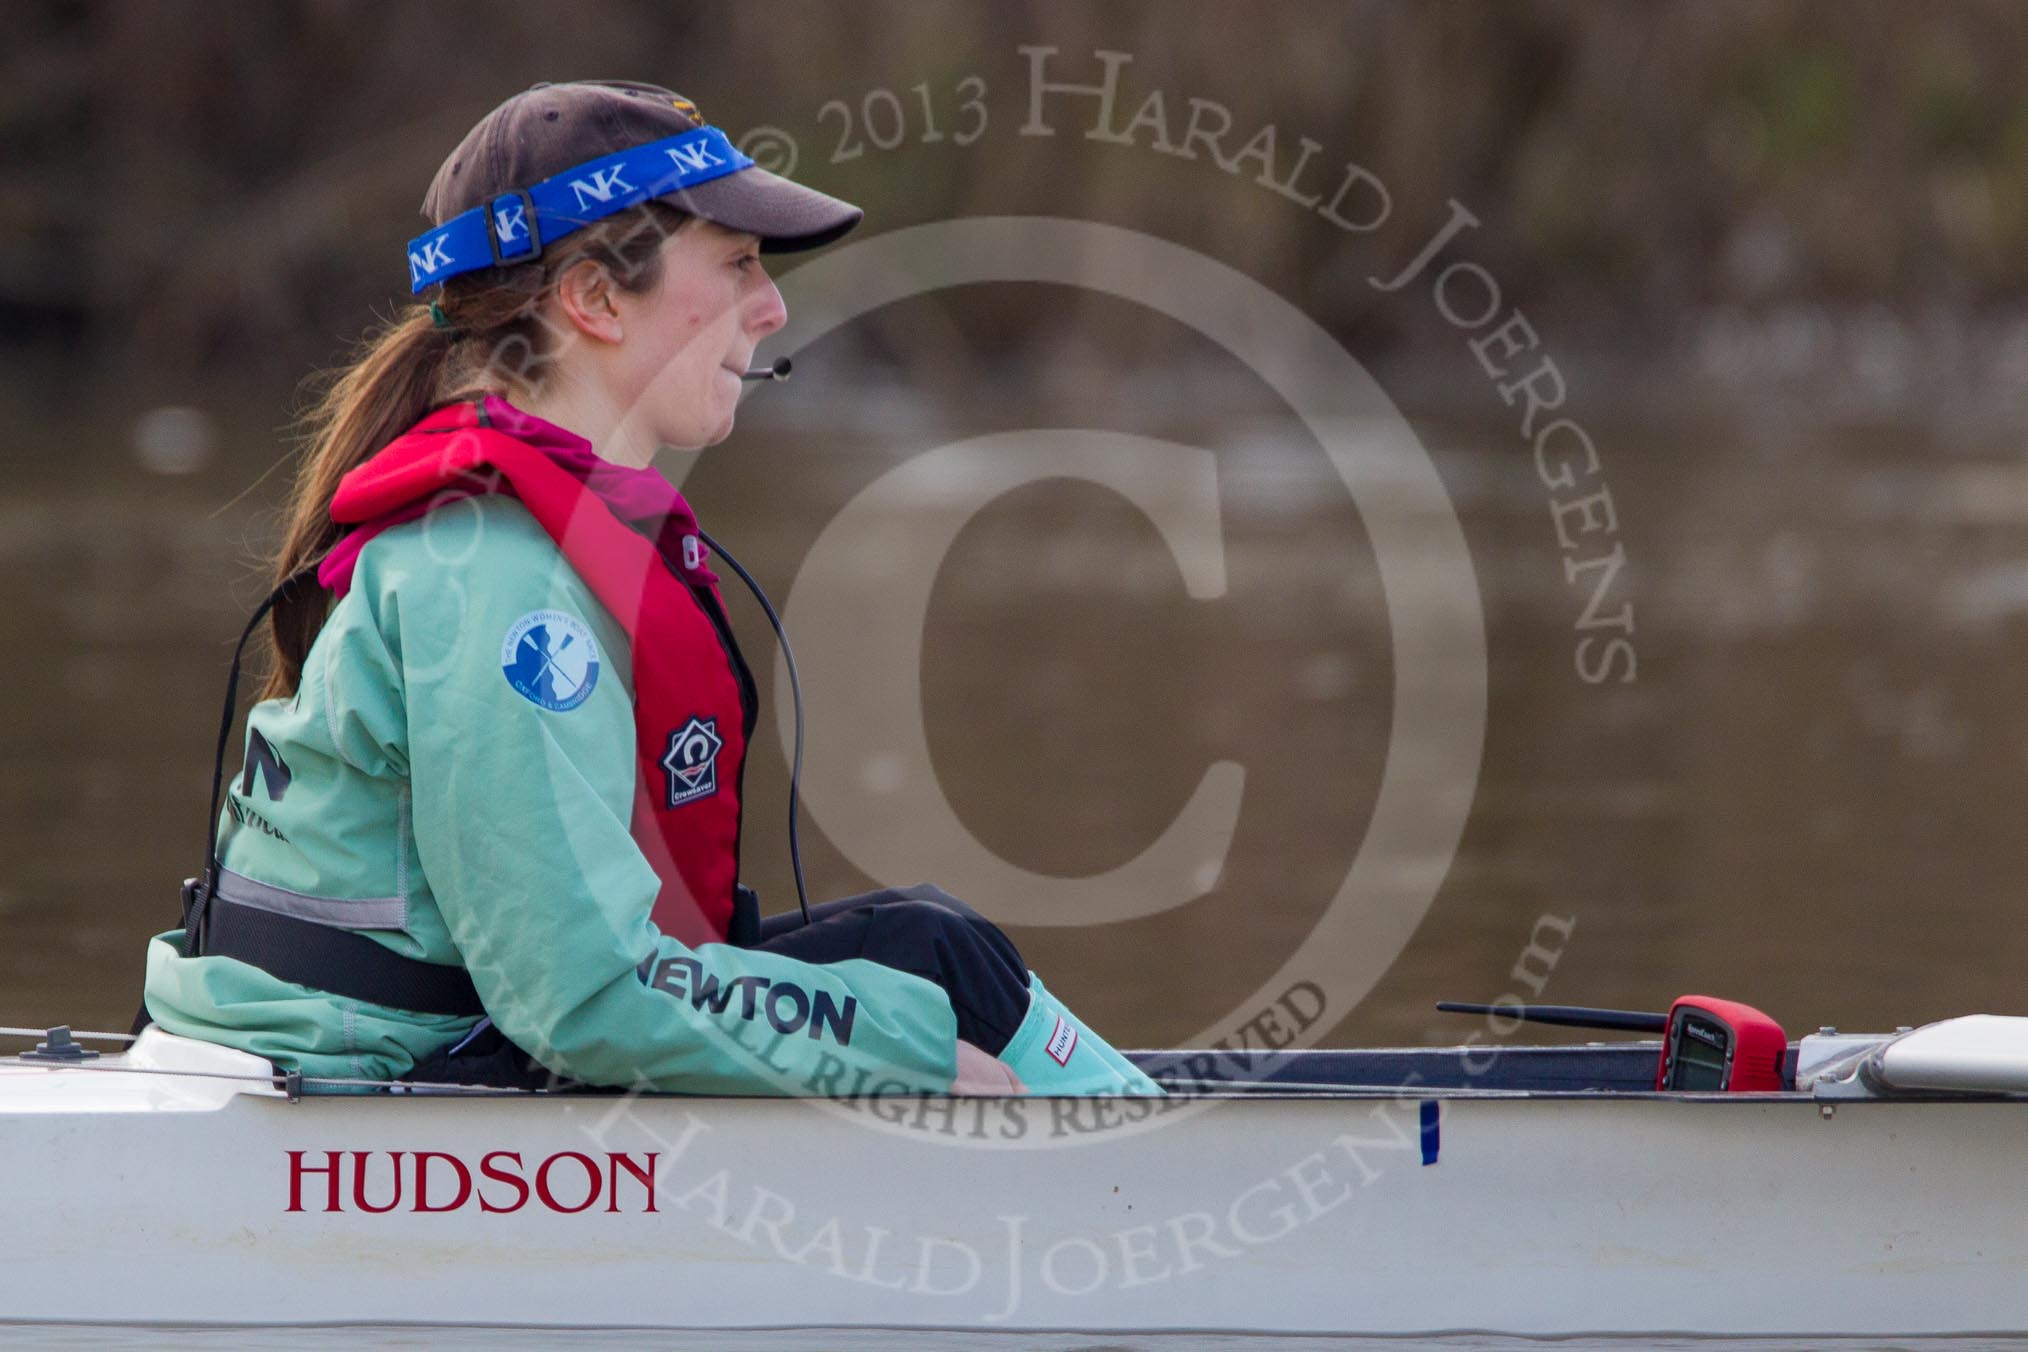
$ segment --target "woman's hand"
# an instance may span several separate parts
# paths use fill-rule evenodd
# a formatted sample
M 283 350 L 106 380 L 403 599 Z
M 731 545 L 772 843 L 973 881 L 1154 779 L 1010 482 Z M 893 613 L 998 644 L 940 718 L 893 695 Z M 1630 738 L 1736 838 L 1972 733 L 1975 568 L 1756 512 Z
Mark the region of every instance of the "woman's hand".
M 975 1045 L 961 1039 L 957 1043 L 957 1072 L 950 1091 L 953 1095 L 1018 1095 L 1026 1092 L 1024 1084 L 1007 1065 Z

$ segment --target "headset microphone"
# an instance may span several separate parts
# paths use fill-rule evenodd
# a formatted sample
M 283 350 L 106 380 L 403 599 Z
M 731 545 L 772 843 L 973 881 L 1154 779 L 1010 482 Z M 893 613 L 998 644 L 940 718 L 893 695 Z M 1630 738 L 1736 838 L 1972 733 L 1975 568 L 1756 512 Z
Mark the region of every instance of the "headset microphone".
M 798 670 L 783 622 L 756 579 L 713 538 L 699 528 L 697 532 L 703 543 L 737 574 L 754 595 L 776 634 L 785 662 L 792 698 L 794 733 L 788 792 L 789 815 L 787 841 L 799 906 L 806 926 L 812 922 L 799 843 L 800 783 L 804 744 L 804 715 Z M 740 374 L 743 381 L 780 381 L 788 379 L 792 363 L 788 357 L 778 357 L 770 366 L 752 368 Z
M 791 360 L 786 357 L 779 357 L 768 367 L 758 367 L 749 369 L 741 374 L 741 379 L 747 381 L 771 380 L 778 381 L 787 380 L 791 371 Z

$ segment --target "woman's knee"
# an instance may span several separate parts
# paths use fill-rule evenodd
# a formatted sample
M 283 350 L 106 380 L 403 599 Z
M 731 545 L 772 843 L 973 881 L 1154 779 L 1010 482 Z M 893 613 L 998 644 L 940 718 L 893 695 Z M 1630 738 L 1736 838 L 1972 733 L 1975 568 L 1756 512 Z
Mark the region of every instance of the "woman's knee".
M 970 923 L 991 926 L 991 922 L 975 909 L 938 886 L 928 883 L 919 883 L 911 886 L 894 889 L 893 894 L 898 900 L 924 902 L 934 905 L 961 917 Z
M 868 927 L 892 939 L 905 939 L 918 942 L 930 942 L 940 937 L 967 932 L 973 928 L 970 918 L 932 899 L 898 895 L 866 911 Z
M 1011 940 L 999 928 L 960 903 L 952 908 L 935 899 L 899 898 L 870 911 L 869 924 L 882 935 L 871 947 L 904 949 L 928 947 L 975 955 L 974 962 L 984 959 L 998 969 L 1003 980 L 1026 977 L 1026 964 Z

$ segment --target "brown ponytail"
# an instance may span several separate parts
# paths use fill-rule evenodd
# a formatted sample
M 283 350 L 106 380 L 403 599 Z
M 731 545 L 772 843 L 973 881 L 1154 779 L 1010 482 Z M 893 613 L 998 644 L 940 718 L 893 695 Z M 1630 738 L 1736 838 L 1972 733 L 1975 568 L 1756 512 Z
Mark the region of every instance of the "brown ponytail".
M 330 504 L 343 477 L 438 406 L 458 396 L 491 389 L 511 395 L 539 387 L 555 339 L 541 319 L 540 304 L 565 269 L 588 256 L 607 264 L 621 290 L 637 294 L 655 287 L 661 276 L 661 245 L 691 217 L 659 201 L 652 201 L 567 235 L 535 262 L 467 274 L 445 283 L 439 303 L 440 324 L 429 305 L 410 305 L 364 339 L 353 361 L 329 374 L 300 422 L 304 448 L 286 509 L 287 527 L 271 573 L 275 585 L 322 558 L 341 533 L 330 517 Z M 329 598 L 319 589 L 299 586 L 277 602 L 271 616 L 273 663 L 259 699 L 286 698 L 296 691 L 304 661 L 327 612 Z
M 292 489 L 285 534 L 273 570 L 274 586 L 324 555 L 336 541 L 339 529 L 329 516 L 331 502 L 342 477 L 421 418 L 435 405 L 445 366 L 455 340 L 453 333 L 436 325 L 427 306 L 410 306 L 363 341 L 358 358 L 335 375 L 303 417 L 308 443 Z M 276 602 L 271 620 L 275 660 L 260 698 L 286 697 L 295 691 L 305 655 L 324 619 L 327 598 L 319 591 L 300 586 Z

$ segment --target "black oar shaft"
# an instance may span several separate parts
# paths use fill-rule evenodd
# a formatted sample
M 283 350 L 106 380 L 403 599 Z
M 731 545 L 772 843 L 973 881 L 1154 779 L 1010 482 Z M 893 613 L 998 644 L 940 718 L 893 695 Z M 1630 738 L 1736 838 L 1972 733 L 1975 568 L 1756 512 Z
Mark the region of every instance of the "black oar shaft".
M 1486 1004 L 1440 1000 L 1436 1006 L 1438 1011 L 1499 1016 L 1552 1025 L 1623 1031 L 1664 1032 L 1669 1018 L 1665 1013 L 1658 1013 L 1560 1005 Z

